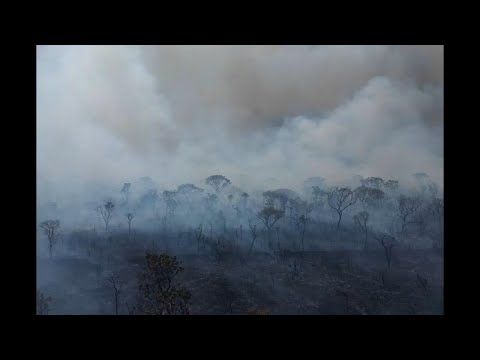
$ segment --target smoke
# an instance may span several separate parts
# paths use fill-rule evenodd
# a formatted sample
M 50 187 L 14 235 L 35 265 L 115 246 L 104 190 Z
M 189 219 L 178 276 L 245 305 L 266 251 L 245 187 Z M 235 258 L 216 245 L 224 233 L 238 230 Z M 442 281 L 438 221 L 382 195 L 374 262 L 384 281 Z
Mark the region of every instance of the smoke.
M 198 183 L 210 174 L 224 174 L 237 185 L 249 188 L 266 188 L 274 182 L 283 187 L 298 188 L 303 180 L 312 176 L 321 176 L 334 181 L 360 174 L 364 176 L 379 176 L 407 181 L 413 172 L 426 172 L 443 187 L 443 46 L 37 46 L 37 185 L 40 200 L 53 200 L 58 197 L 78 195 L 91 184 L 107 184 L 120 187 L 122 182 L 149 175 L 160 185 L 170 187 L 187 182 Z

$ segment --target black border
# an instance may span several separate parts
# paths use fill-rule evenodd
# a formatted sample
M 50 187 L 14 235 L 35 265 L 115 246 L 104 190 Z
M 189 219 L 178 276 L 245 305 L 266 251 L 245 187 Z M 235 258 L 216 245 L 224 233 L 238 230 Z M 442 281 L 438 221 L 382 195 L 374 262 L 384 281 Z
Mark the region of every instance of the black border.
M 236 327 L 242 322 L 247 321 L 246 326 L 252 333 L 266 325 L 296 333 L 303 329 L 308 332 L 310 322 L 315 331 L 323 332 L 331 330 L 341 336 L 342 332 L 359 331 L 359 337 L 363 332 L 374 331 L 373 340 L 384 330 L 387 323 L 393 322 L 392 328 L 405 321 L 409 333 L 408 337 L 422 334 L 418 327 L 419 322 L 427 321 L 435 329 L 446 318 L 461 310 L 469 310 L 463 305 L 455 304 L 455 294 L 464 293 L 468 286 L 460 283 L 466 279 L 454 275 L 451 271 L 459 266 L 463 269 L 462 260 L 459 256 L 464 254 L 459 251 L 460 235 L 456 232 L 455 217 L 462 205 L 455 204 L 456 198 L 451 189 L 457 188 L 454 183 L 458 176 L 448 174 L 453 163 L 457 161 L 452 152 L 458 145 L 452 143 L 459 133 L 455 133 L 455 122 L 452 113 L 456 113 L 454 102 L 454 90 L 459 88 L 454 77 L 445 73 L 444 82 L 445 105 L 444 110 L 445 148 L 444 152 L 445 166 L 445 198 L 447 207 L 447 220 L 445 224 L 445 281 L 444 316 L 367 316 L 363 317 L 327 316 L 272 316 L 256 317 L 234 316 L 230 317 L 214 316 L 197 316 L 166 318 L 140 317 L 84 316 L 58 316 L 40 317 L 35 315 L 36 269 L 36 90 L 36 51 L 35 44 L 53 43 L 96 43 L 82 38 L 78 35 L 68 36 L 60 34 L 49 36 L 35 36 L 34 43 L 23 47 L 19 55 L 26 63 L 22 68 L 21 81 L 16 74 L 20 94 L 24 95 L 26 86 L 33 92 L 27 95 L 29 106 L 25 104 L 25 96 L 21 96 L 17 109 L 26 111 L 25 118 L 32 118 L 33 126 L 24 127 L 21 119 L 16 120 L 20 126 L 19 133 L 25 139 L 21 141 L 24 154 L 16 170 L 25 170 L 26 174 L 20 176 L 26 182 L 17 188 L 23 193 L 29 194 L 18 211 L 24 213 L 25 204 L 32 204 L 32 221 L 28 223 L 32 232 L 31 239 L 24 239 L 29 235 L 22 236 L 14 242 L 13 251 L 18 254 L 28 244 L 28 257 L 21 263 L 22 271 L 26 270 L 25 276 L 21 276 L 22 284 L 15 283 L 21 288 L 18 294 L 27 288 L 26 295 L 15 295 L 15 301 L 24 302 L 21 313 L 32 315 L 44 327 L 47 323 L 70 319 L 76 323 L 84 321 L 90 326 L 89 317 L 101 321 L 106 317 L 112 322 L 112 327 L 120 325 L 119 321 L 133 325 L 137 330 L 141 325 L 136 321 L 142 321 L 142 324 L 151 323 L 155 327 L 163 323 L 183 329 L 188 326 L 199 330 L 192 331 L 192 335 L 204 329 L 204 321 L 212 320 L 221 322 L 222 330 L 227 324 Z M 329 43 L 314 38 L 315 31 L 309 36 L 294 38 L 299 33 L 294 31 L 288 32 L 284 29 L 280 35 L 281 39 L 265 39 L 265 35 L 258 37 L 253 42 L 243 39 L 243 43 L 257 43 L 282 44 Z M 444 43 L 445 67 L 454 68 L 453 62 L 454 48 L 438 37 L 438 33 L 430 29 L 435 35 L 427 41 L 395 41 L 401 43 Z M 172 43 L 237 43 L 238 35 L 229 41 L 204 41 L 194 34 L 195 41 L 190 40 L 186 42 L 179 39 Z M 128 35 L 120 40 L 109 39 L 108 43 L 131 43 Z M 143 43 L 170 43 L 157 39 L 147 38 Z M 16 227 L 22 231 L 26 228 L 23 217 Z M 32 287 L 26 287 L 24 283 L 25 279 L 32 281 Z M 249 322 L 257 322 L 261 327 L 251 327 Z M 312 31 L 311 26 L 307 26 L 302 33 Z M 106 39 L 100 37 L 95 39 L 101 43 Z M 338 40 L 332 42 L 339 45 L 343 42 Z M 359 42 L 350 40 L 347 44 Z M 286 327 L 279 327 L 281 321 Z M 14 231 L 14 235 L 18 238 L 18 232 Z M 369 331 L 365 326 L 373 326 Z M 455 239 L 452 232 L 455 227 Z

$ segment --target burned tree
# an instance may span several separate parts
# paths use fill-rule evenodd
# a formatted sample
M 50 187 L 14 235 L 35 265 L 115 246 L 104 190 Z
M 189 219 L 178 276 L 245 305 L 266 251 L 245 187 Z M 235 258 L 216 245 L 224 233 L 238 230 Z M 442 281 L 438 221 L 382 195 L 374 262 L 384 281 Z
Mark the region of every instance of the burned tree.
M 249 219 L 249 227 L 252 239 L 252 241 L 249 248 L 248 253 L 250 253 L 253 247 L 255 240 L 257 236 L 256 229 L 256 225 L 252 225 L 251 221 Z
M 270 235 L 272 227 L 273 227 L 278 220 L 284 216 L 284 211 L 282 210 L 278 210 L 272 207 L 266 207 L 260 211 L 257 215 L 260 220 L 262 221 L 265 226 L 267 230 L 268 238 L 269 245 L 271 245 L 270 239 Z
M 384 249 L 387 263 L 387 269 L 390 270 L 391 262 L 392 250 L 395 245 L 395 238 L 385 234 L 384 234 L 379 237 L 375 236 L 374 237 L 377 241 L 383 248 Z
M 147 252 L 145 259 L 145 264 L 142 272 L 140 275 L 140 282 L 139 289 L 142 296 L 142 309 L 145 314 L 154 315 L 189 315 L 189 310 L 188 303 L 191 297 L 191 293 L 183 286 L 174 283 L 176 276 L 184 270 L 176 258 L 165 254 L 159 255 Z
M 301 200 L 297 197 L 292 203 L 295 210 L 294 221 L 296 230 L 297 230 L 300 236 L 301 243 L 302 247 L 302 252 L 304 252 L 304 240 L 306 228 L 308 221 L 310 221 L 309 215 L 312 210 L 314 205 Z
M 130 237 L 131 231 L 131 222 L 134 216 L 132 213 L 128 213 L 124 216 L 126 216 L 128 224 L 129 237 Z
M 111 284 L 114 290 L 115 308 L 115 315 L 118 315 L 118 307 L 119 303 L 118 300 L 120 292 L 119 285 L 118 276 L 111 274 L 108 279 L 108 280 Z
M 201 253 L 200 252 L 200 243 L 203 238 L 204 238 L 203 231 L 203 226 L 201 223 L 195 231 L 195 235 L 197 242 L 197 254 Z
M 415 215 L 417 211 L 421 205 L 420 199 L 417 197 L 409 197 L 402 195 L 398 198 L 398 216 L 401 220 L 401 233 L 404 234 L 406 229 L 409 224 L 419 223 L 413 220 Z
M 102 218 L 105 224 L 105 231 L 109 230 L 108 229 L 108 225 L 112 217 L 115 207 L 114 203 L 110 201 L 106 201 L 103 206 L 99 206 L 95 209 L 100 215 Z
M 59 230 L 60 225 L 60 221 L 58 220 L 46 220 L 40 224 L 40 228 L 42 229 L 44 233 L 47 237 L 48 240 L 49 256 L 52 260 L 53 248 L 56 243 L 59 236 L 58 230 Z
M 229 179 L 222 175 L 213 175 L 206 178 L 205 183 L 210 186 L 214 189 L 217 194 L 220 190 L 232 183 Z
M 369 219 L 369 213 L 365 211 L 363 211 L 353 216 L 353 218 L 356 225 L 360 228 L 364 235 L 365 236 L 364 241 L 364 247 L 365 251 L 367 249 L 368 229 L 367 223 Z
M 336 187 L 327 192 L 327 197 L 328 203 L 331 208 L 337 212 L 338 216 L 338 220 L 336 230 L 338 231 L 342 217 L 343 213 L 347 208 L 356 203 L 357 199 L 357 194 L 349 188 L 345 187 L 341 188 Z

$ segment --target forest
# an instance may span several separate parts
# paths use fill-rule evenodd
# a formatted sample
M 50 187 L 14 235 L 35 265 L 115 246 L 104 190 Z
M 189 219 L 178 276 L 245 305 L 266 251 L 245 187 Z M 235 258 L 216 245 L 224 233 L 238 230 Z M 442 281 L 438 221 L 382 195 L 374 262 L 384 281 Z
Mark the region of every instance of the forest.
M 335 315 L 444 315 L 444 45 L 36 45 L 36 315 L 211 315 L 217 316 L 240 315 Z
M 184 183 L 173 189 L 163 189 L 148 176 L 99 191 L 74 208 L 54 202 L 38 204 L 37 261 L 37 314 L 172 315 L 359 315 L 443 314 L 443 195 L 438 185 L 425 173 L 415 173 L 409 186 L 403 186 L 398 180 L 356 176 L 337 184 L 330 184 L 326 178 L 313 177 L 304 181 L 300 192 L 285 188 L 245 192 L 224 175 L 211 175 L 199 184 Z

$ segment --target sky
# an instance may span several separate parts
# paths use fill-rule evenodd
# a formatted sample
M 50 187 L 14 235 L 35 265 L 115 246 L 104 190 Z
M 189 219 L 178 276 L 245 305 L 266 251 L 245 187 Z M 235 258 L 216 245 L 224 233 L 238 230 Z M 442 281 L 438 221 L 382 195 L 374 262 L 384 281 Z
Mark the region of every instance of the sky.
M 308 177 L 322 176 L 332 183 L 358 175 L 411 181 L 411 174 L 421 172 L 428 174 L 443 188 L 443 45 L 397 46 L 347 45 L 282 46 L 37 46 L 37 193 L 40 201 L 47 201 L 79 194 L 93 184 L 116 187 L 144 176 L 150 176 L 160 187 L 173 188 L 182 183 L 202 184 L 203 179 L 212 174 L 224 174 L 236 185 L 246 189 L 287 187 L 297 190 Z

